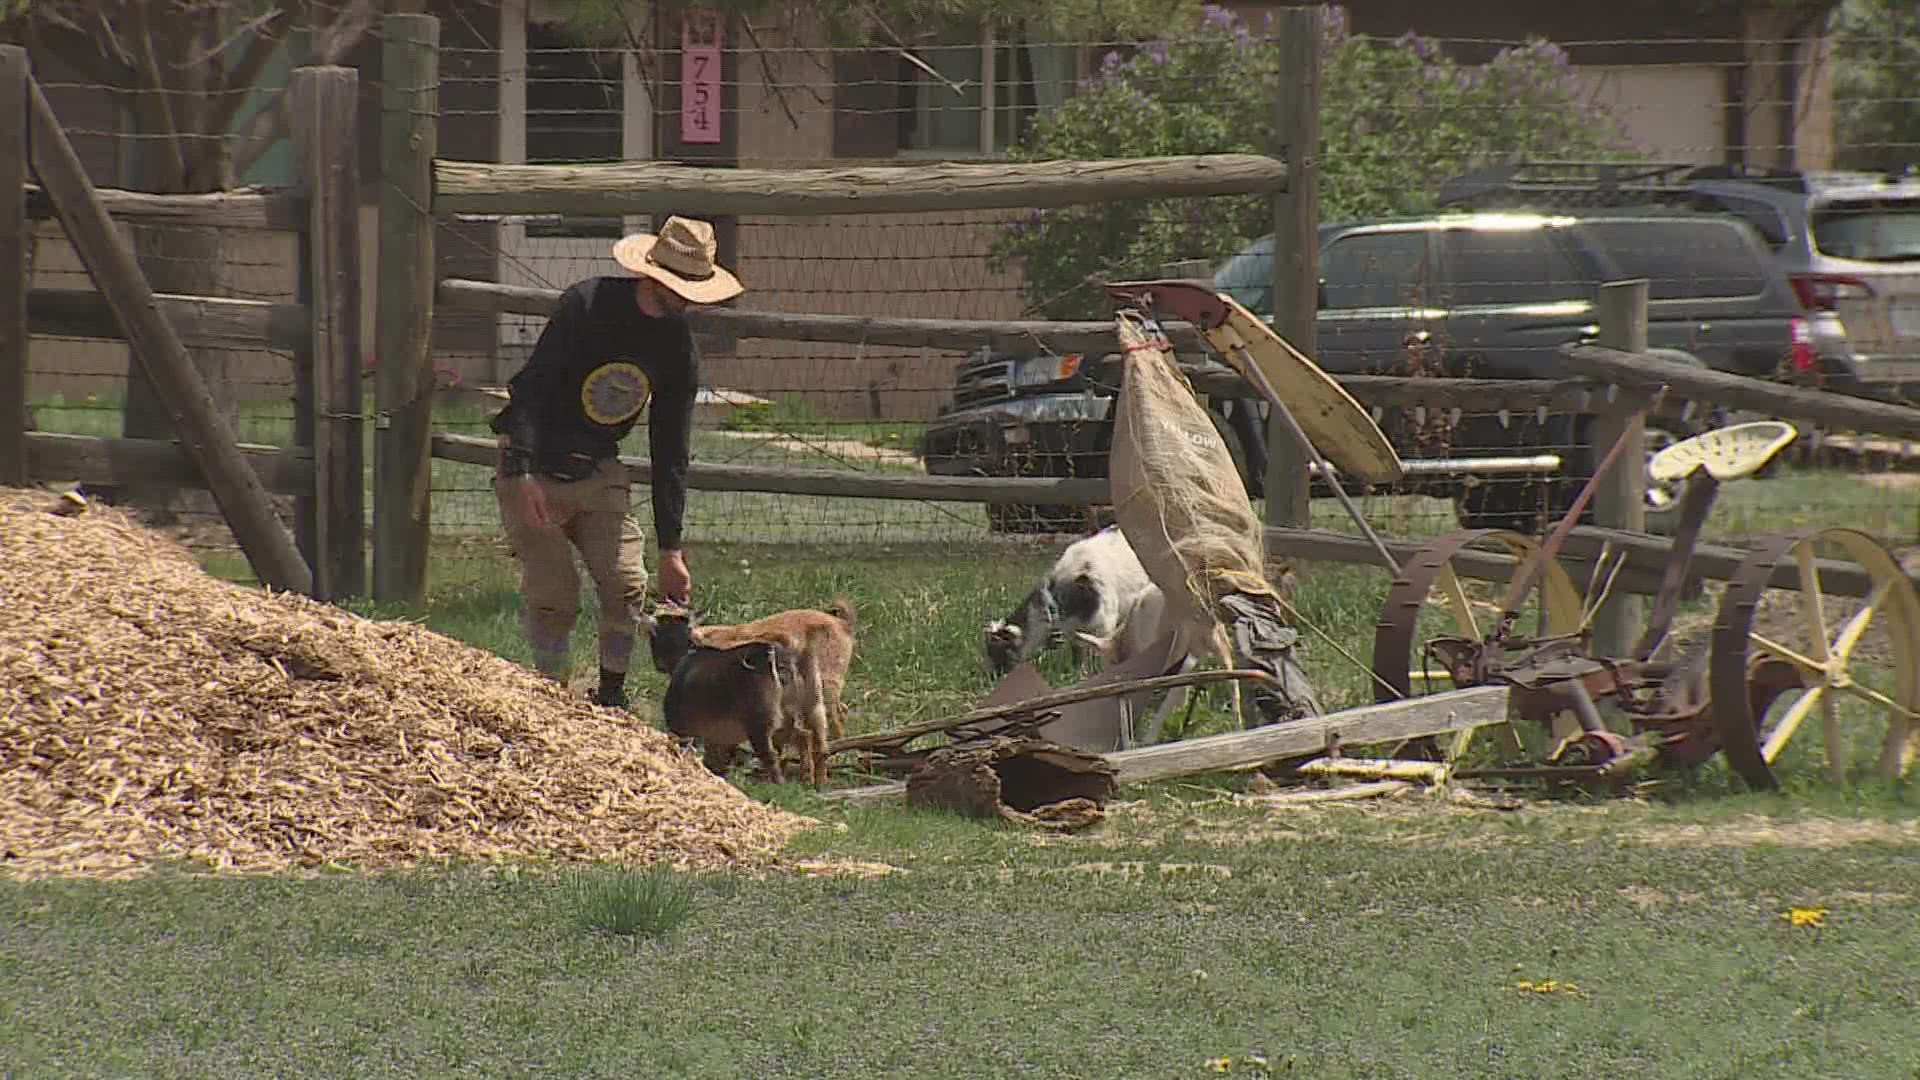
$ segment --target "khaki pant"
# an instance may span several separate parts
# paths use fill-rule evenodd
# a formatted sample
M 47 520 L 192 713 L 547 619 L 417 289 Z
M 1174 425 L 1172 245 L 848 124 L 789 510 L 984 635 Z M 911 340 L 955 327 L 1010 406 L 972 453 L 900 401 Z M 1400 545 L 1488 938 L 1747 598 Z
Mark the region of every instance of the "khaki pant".
M 503 479 L 495 478 L 495 492 L 511 551 L 521 565 L 525 628 L 537 669 L 559 680 L 567 677 L 571 633 L 579 613 L 580 582 L 574 558 L 576 549 L 596 589 L 599 609 L 597 628 L 600 666 L 607 671 L 627 672 L 646 598 L 647 581 L 642 530 L 629 513 L 630 482 L 624 465 L 608 460 L 586 479 L 568 482 L 536 474 L 535 479 L 545 494 L 551 524 L 541 527 L 520 519 L 503 497 Z

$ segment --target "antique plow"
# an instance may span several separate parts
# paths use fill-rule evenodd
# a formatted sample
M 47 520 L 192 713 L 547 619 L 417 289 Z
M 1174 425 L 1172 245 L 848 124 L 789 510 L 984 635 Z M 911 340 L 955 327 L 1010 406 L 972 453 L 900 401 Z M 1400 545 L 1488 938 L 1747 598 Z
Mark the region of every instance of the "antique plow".
M 1816 528 L 1763 538 L 1732 574 L 1707 646 L 1671 657 L 1670 637 L 1700 535 L 1722 484 L 1752 476 L 1797 436 L 1791 424 L 1762 420 L 1710 431 L 1668 447 L 1647 462 L 1654 479 L 1686 484 L 1680 520 L 1648 622 L 1627 656 L 1594 656 L 1590 623 L 1626 564 L 1601 553 L 1583 595 L 1556 557 L 1572 526 L 1637 429 L 1633 424 L 1609 451 L 1572 506 L 1543 542 L 1502 530 L 1464 530 L 1436 540 L 1413 555 L 1389 591 L 1376 629 L 1373 668 L 1382 701 L 1412 693 L 1416 676 L 1461 687 L 1498 683 L 1510 686 L 1517 716 L 1547 728 L 1558 740 L 1546 766 L 1478 771 L 1486 778 L 1532 776 L 1597 786 L 1617 784 L 1630 773 L 1623 765 L 1646 758 L 1674 767 L 1696 766 L 1724 750 L 1732 767 L 1754 787 L 1777 786 L 1773 767 L 1790 738 L 1817 708 L 1822 716 L 1830 776 L 1842 780 L 1846 761 L 1840 700 L 1884 724 L 1876 771 L 1898 777 L 1911 765 L 1920 733 L 1920 594 L 1887 549 L 1857 529 Z M 1517 559 L 1513 578 L 1484 633 L 1452 562 L 1463 550 L 1491 542 Z M 1827 613 L 1818 551 L 1837 547 L 1854 565 L 1826 563 L 1865 602 L 1836 628 Z M 1874 679 L 1856 679 L 1857 650 L 1876 617 L 1887 632 Z M 1419 618 L 1433 597 L 1451 614 L 1459 633 L 1431 637 L 1415 649 Z M 1798 613 L 1763 604 L 1769 588 L 1798 587 Z M 1520 621 L 1530 611 L 1538 616 L 1531 633 Z

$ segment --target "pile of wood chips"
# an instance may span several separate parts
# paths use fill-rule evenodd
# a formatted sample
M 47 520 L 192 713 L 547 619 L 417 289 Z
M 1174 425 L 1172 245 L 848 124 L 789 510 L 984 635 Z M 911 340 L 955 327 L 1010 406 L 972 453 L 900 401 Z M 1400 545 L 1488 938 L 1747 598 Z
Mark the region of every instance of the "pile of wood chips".
M 0 487 L 0 874 L 137 876 L 155 860 L 182 860 L 229 871 L 397 867 L 440 858 L 659 861 L 687 869 L 773 864 L 782 843 L 812 821 L 750 800 L 641 720 L 591 705 L 520 666 L 408 622 L 368 620 L 300 596 L 241 587 L 206 576 L 186 550 L 109 507 L 59 516 L 57 496 Z

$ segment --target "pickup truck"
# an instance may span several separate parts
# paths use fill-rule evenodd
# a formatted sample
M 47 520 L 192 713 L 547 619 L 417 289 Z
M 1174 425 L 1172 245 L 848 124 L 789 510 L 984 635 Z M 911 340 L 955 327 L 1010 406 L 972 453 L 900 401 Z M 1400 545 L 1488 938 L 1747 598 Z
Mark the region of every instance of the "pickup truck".
M 1748 376 L 1775 377 L 1809 369 L 1818 362 L 1798 298 L 1750 225 L 1730 215 L 1658 210 L 1559 214 L 1451 212 L 1416 218 L 1332 224 L 1321 227 L 1317 362 L 1330 373 L 1533 379 L 1569 378 L 1559 348 L 1597 335 L 1594 306 L 1600 284 L 1630 278 L 1649 279 L 1649 346 L 1666 357 Z M 1104 477 L 1118 358 L 981 353 L 957 366 L 952 398 L 927 428 L 921 448 L 930 474 Z M 1387 409 L 1380 422 L 1403 456 L 1444 466 L 1418 470 L 1399 491 L 1453 499 L 1462 525 L 1539 532 L 1565 512 L 1606 448 L 1590 445 L 1591 416 L 1465 414 L 1437 447 L 1429 424 Z M 1208 398 L 1207 405 L 1255 498 L 1263 489 L 1265 406 L 1248 398 Z M 1262 317 L 1271 318 L 1272 239 L 1259 238 L 1216 268 L 1213 284 Z M 1069 507 L 994 507 L 991 526 L 1007 532 L 1076 529 L 1081 514 Z M 1646 455 L 1715 421 L 1712 411 L 1683 420 L 1677 409 L 1649 417 Z M 1648 480 L 1649 527 L 1659 529 L 1677 508 L 1677 491 Z M 1526 461 L 1544 453 L 1561 459 L 1550 472 L 1524 471 Z M 1207 357 L 1181 357 L 1183 363 L 1219 364 Z

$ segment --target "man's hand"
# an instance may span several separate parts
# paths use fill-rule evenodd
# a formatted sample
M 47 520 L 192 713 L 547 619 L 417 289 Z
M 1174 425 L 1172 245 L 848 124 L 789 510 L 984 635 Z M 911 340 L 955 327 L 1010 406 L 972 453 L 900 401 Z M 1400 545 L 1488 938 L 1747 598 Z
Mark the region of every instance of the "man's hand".
M 661 549 L 658 578 L 659 592 L 663 597 L 684 605 L 690 603 L 690 575 L 683 550 L 678 549 Z
M 535 527 L 544 528 L 551 525 L 551 519 L 544 491 L 533 475 L 522 475 L 506 481 L 507 494 L 517 516 L 523 521 Z

